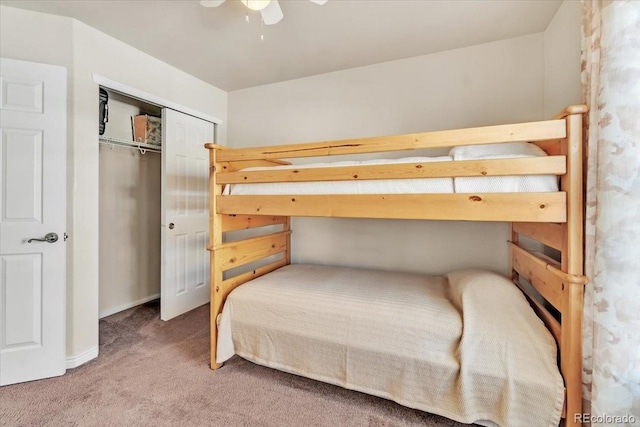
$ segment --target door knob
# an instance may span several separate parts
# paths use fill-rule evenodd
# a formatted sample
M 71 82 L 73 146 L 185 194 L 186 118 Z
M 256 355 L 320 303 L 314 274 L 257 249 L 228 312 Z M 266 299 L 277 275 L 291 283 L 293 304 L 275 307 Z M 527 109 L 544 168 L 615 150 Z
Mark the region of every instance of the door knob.
M 44 242 L 53 243 L 57 241 L 58 240 L 58 236 L 57 234 L 52 232 L 53 233 L 47 233 L 43 239 L 36 238 L 32 238 L 27 241 L 27 243 L 31 243 L 34 241 Z
M 175 228 L 175 224 L 174 223 L 170 223 L 168 227 L 170 228 L 168 229 L 172 229 L 171 230 Z

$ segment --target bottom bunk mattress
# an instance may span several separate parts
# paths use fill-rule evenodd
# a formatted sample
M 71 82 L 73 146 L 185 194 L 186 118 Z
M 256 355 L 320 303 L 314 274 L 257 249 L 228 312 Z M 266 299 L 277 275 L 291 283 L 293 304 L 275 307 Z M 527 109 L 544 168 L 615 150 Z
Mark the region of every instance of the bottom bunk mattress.
M 402 405 L 441 415 L 464 423 L 487 422 L 505 426 L 558 426 L 564 399 L 564 385 L 556 363 L 556 346 L 552 337 L 530 307 L 521 292 L 505 277 L 488 271 L 470 270 L 437 276 L 311 265 L 289 265 L 238 287 L 230 294 L 218 319 L 217 363 L 223 362 L 235 354 L 259 364 L 396 401 Z

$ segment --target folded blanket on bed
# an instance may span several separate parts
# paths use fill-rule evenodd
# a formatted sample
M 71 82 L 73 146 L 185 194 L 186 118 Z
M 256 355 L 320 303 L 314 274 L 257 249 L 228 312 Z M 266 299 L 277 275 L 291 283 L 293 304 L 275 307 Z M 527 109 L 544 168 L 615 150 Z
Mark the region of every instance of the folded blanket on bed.
M 491 272 L 479 270 L 468 270 L 448 274 L 450 299 L 462 315 L 464 327 L 456 353 L 460 366 L 458 384 L 463 400 L 462 410 L 481 419 L 490 420 L 504 426 L 558 426 L 564 401 L 564 383 L 557 366 L 556 343 L 541 321 L 532 310 L 520 290 L 505 277 Z
M 406 406 L 442 415 L 464 423 L 489 421 L 504 426 L 558 426 L 564 397 L 563 382 L 557 367 L 555 342 L 518 289 L 504 276 L 485 271 L 461 271 L 443 277 L 310 265 L 290 265 L 238 287 L 230 295 L 219 318 L 218 363 L 236 354 L 260 364 L 393 400 Z

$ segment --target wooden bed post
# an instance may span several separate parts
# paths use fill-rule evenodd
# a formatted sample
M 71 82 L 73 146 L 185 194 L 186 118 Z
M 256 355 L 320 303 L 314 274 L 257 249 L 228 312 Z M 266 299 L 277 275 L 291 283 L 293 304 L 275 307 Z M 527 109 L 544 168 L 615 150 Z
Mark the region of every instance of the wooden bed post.
M 566 170 L 561 179 L 561 190 L 566 196 L 566 221 L 561 223 L 548 222 L 544 224 L 522 223 L 511 223 L 511 250 L 512 279 L 518 285 L 519 275 L 529 282 L 537 292 L 541 296 L 561 313 L 560 323 L 525 287 L 521 288 L 558 343 L 560 359 L 560 368 L 565 384 L 565 405 L 563 409 L 564 426 L 582 426 L 582 322 L 584 287 L 588 280 L 583 275 L 584 242 L 583 167 L 583 148 L 582 117 L 589 109 L 584 105 L 576 105 L 567 108 L 553 119 L 565 121 L 566 136 L 558 140 L 542 141 L 541 146 L 550 154 L 566 156 Z M 542 254 L 536 255 L 521 248 L 518 244 L 518 234 L 523 234 L 561 252 L 560 264 Z
M 222 186 L 217 184 L 216 179 L 216 170 L 222 165 L 217 160 L 217 153 L 221 147 L 215 144 L 206 144 L 205 147 L 209 149 L 210 173 L 209 183 L 210 187 L 209 214 L 209 238 L 210 264 L 210 285 L 211 290 L 210 307 L 210 340 L 211 344 L 210 367 L 215 370 L 223 365 L 216 362 L 217 340 L 217 326 L 216 322 L 218 314 L 221 312 L 223 303 L 220 287 L 223 280 L 223 276 L 222 269 L 215 264 L 220 261 L 216 254 L 216 248 L 222 244 L 222 220 L 221 215 L 217 213 L 216 204 L 216 197 L 222 193 Z
M 509 222 L 509 230 L 510 242 L 515 244 L 519 244 L 519 234 L 516 230 L 513 222 Z M 511 277 L 512 281 L 515 283 L 519 282 L 519 275 L 517 271 L 514 267 L 513 257 L 514 256 L 510 255 Z
M 286 266 L 291 264 L 291 234 L 287 234 L 286 248 L 287 248 L 285 253 L 284 256 L 286 262 Z M 283 228 L 284 231 L 291 231 L 291 217 L 287 217 L 286 221 Z
M 574 106 L 566 110 L 567 132 L 567 139 L 566 144 L 562 144 L 562 154 L 567 156 L 567 173 L 562 182 L 561 190 L 567 192 L 567 221 L 564 228 L 564 234 L 561 263 L 562 271 L 567 272 L 570 278 L 583 275 L 583 258 L 584 250 L 583 231 L 584 227 L 583 220 L 583 196 L 582 149 L 583 145 L 582 136 L 582 115 L 585 111 L 585 106 L 580 106 L 573 111 Z M 561 338 L 561 369 L 565 380 L 566 394 L 566 426 L 581 426 L 582 397 L 582 327 L 584 280 L 573 280 L 563 283 L 565 293 L 564 306 L 562 311 Z

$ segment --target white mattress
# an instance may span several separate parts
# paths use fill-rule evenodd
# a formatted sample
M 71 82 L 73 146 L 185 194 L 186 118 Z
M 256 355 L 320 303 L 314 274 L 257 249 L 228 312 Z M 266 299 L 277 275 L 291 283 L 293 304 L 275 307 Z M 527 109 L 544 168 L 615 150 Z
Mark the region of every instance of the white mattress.
M 558 178 L 553 175 L 537 175 L 527 176 L 522 175 L 516 176 L 472 177 L 454 178 L 454 193 L 465 193 L 482 192 L 486 193 L 505 192 L 553 192 L 558 191 Z M 513 143 L 490 144 L 454 147 L 449 154 L 454 161 L 490 159 L 512 159 L 536 157 L 547 157 L 546 152 L 534 144 L 523 142 L 511 142 Z
M 440 193 L 485 193 L 508 192 L 558 192 L 558 178 L 553 175 L 542 175 L 540 176 L 504 176 L 490 177 L 407 179 L 337 181 L 279 183 L 240 184 L 226 185 L 224 195 L 270 195 L 333 194 L 417 194 Z M 392 164 L 431 162 L 444 162 L 462 160 L 487 159 L 509 159 L 546 156 L 545 152 L 533 144 L 522 142 L 454 147 L 449 156 L 433 157 L 410 157 L 398 159 L 380 159 L 364 161 L 352 161 L 328 163 L 316 163 L 304 165 L 291 165 L 271 167 L 261 167 L 242 169 L 246 171 L 299 169 L 344 166 Z
M 430 178 L 428 179 L 405 179 L 371 180 L 331 181 L 315 182 L 270 183 L 248 184 L 235 184 L 226 186 L 224 194 L 241 195 L 270 195 L 333 194 L 414 194 L 437 193 L 454 193 L 454 183 L 452 178 Z M 379 159 L 359 162 L 355 161 L 348 161 L 329 163 L 316 163 L 304 165 L 292 165 L 269 167 L 259 167 L 242 169 L 247 171 L 300 169 L 345 166 L 390 164 L 395 164 L 419 162 L 425 162 L 452 161 L 452 157 L 444 156 L 442 157 L 411 157 L 399 159 Z
M 462 271 L 442 277 L 309 265 L 290 265 L 243 285 L 230 293 L 219 319 L 218 362 L 223 362 L 234 354 L 263 365 L 393 400 L 406 406 L 442 415 L 464 423 L 489 421 L 503 426 L 558 426 L 564 395 L 563 382 L 557 367 L 555 342 L 531 309 L 519 290 L 505 277 L 485 271 Z

